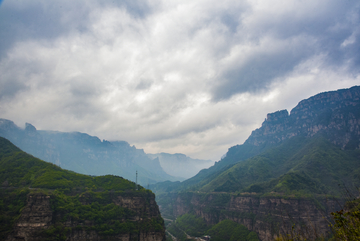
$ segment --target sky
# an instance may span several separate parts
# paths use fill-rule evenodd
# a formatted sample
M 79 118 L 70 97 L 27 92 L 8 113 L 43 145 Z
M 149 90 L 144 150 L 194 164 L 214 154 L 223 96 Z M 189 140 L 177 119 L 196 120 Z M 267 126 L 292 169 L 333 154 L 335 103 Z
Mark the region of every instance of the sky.
M 291 110 L 300 101 L 321 92 L 347 88 L 360 84 L 360 1 L 354 0 L 205 0 L 127 0 L 119 1 L 97 0 L 6 0 L 0 2 L 0 117 L 14 121 L 19 127 L 24 127 L 26 122 L 34 125 L 38 130 L 79 131 L 108 140 L 124 140 L 148 153 L 183 153 L 193 158 L 219 160 L 231 146 L 243 143 L 255 128 L 259 128 L 268 113 L 284 109 Z

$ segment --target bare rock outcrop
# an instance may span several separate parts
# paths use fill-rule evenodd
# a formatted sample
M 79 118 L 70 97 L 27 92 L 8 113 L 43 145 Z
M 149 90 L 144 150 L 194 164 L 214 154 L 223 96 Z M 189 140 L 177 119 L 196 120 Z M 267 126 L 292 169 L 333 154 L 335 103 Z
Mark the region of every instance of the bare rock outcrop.
M 356 86 L 349 89 L 321 93 L 310 98 L 301 101 L 296 107 L 292 109 L 290 115 L 287 110 L 283 110 L 268 114 L 267 117 L 260 128 L 253 131 L 245 143 L 257 146 L 265 143 L 276 144 L 282 141 L 290 138 L 294 136 L 302 135 L 310 137 L 320 132 L 326 133 L 327 138 L 334 144 L 339 146 L 343 149 L 360 149 L 360 86 Z

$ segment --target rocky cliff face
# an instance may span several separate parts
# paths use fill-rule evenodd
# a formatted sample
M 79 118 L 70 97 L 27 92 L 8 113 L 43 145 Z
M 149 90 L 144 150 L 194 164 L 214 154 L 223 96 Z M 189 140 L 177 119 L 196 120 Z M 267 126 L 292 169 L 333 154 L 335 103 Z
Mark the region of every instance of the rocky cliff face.
M 147 241 L 165 241 L 165 234 L 164 229 L 160 231 L 148 231 L 139 229 L 137 233 L 126 233 L 114 235 L 100 235 L 97 231 L 92 229 L 93 221 L 82 220 L 82 221 L 66 218 L 65 212 L 57 211 L 53 210 L 52 200 L 55 197 L 39 193 L 28 196 L 27 203 L 24 209 L 22 210 L 21 215 L 15 226 L 14 231 L 5 241 L 17 241 L 21 240 L 28 241 L 50 240 L 53 236 L 49 236 L 49 232 L 54 233 L 54 223 L 61 229 L 57 235 L 63 240 L 74 241 L 89 241 L 112 240 L 121 240 L 128 241 L 132 240 Z M 134 215 L 126 218 L 131 220 L 140 222 L 154 218 L 160 218 L 159 210 L 154 199 L 154 195 L 149 196 L 137 195 L 115 196 L 113 200 L 115 204 L 133 211 Z M 90 202 L 86 197 L 82 197 L 84 204 Z M 118 217 L 119 220 L 125 221 L 125 217 Z M 60 227 L 59 222 L 61 223 Z
M 327 215 L 329 211 L 338 208 L 338 202 L 324 198 L 317 202 L 310 199 L 290 197 L 286 198 L 273 196 L 265 197 L 259 197 L 255 195 L 235 195 L 215 193 L 210 194 L 192 193 L 184 193 L 174 197 L 173 213 L 176 217 L 189 212 L 194 212 L 197 216 L 201 217 L 209 224 L 216 224 L 223 220 L 228 219 L 244 225 L 250 230 L 256 232 L 261 240 L 266 241 L 274 240 L 280 233 L 288 233 L 294 223 L 296 228 L 302 227 L 302 231 L 305 231 L 305 236 L 311 240 L 314 239 L 314 230 L 318 234 L 322 234 L 326 235 L 329 231 L 328 226 L 330 218 Z
M 267 117 L 260 128 L 253 131 L 251 135 L 245 143 L 251 144 L 257 146 L 267 143 L 276 144 L 282 141 L 298 135 L 312 136 L 319 132 L 324 132 L 330 141 L 344 149 L 360 149 L 360 87 L 356 86 L 349 89 L 321 93 L 310 98 L 302 101 L 293 109 L 289 115 L 287 110 L 283 110 L 268 114 Z

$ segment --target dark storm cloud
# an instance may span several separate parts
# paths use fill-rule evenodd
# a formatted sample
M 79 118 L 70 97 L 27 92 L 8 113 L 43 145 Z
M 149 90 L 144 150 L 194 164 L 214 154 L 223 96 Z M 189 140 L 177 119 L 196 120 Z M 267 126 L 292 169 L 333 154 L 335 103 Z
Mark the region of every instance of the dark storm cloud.
M 228 99 L 237 94 L 241 93 L 250 92 L 254 93 L 265 90 L 270 86 L 272 82 L 290 73 L 293 69 L 304 61 L 321 54 L 326 56 L 325 63 L 329 68 L 342 66 L 346 65 L 354 74 L 358 74 L 360 69 L 359 40 L 359 29 L 360 23 L 359 8 L 360 4 L 356 1 L 330 1 L 327 5 L 314 5 L 314 8 L 309 8 L 307 14 L 303 16 L 297 16 L 296 12 L 290 12 L 285 14 L 281 14 L 264 16 L 268 21 L 256 22 L 248 26 L 240 26 L 238 29 L 239 35 L 242 36 L 242 32 L 247 35 L 245 40 L 250 39 L 252 43 L 257 43 L 258 46 L 252 46 L 256 53 L 248 56 L 244 62 L 239 61 L 238 65 L 235 63 L 231 68 L 225 69 L 219 74 L 219 82 L 214 85 L 212 93 L 214 101 Z M 284 47 L 270 52 L 266 50 L 273 49 L 279 42 L 283 43 Z M 239 38 L 238 44 L 247 44 L 243 38 Z M 267 37 L 272 40 L 264 44 L 262 40 Z M 302 42 L 293 40 L 302 39 Z
M 82 7 L 75 3 L 71 6 L 68 6 L 65 1 L 63 5 L 61 2 L 55 1 L 42 2 L 36 1 L 5 1 L 0 8 L 0 38 L 2 42 L 0 46 L 0 58 L 4 57 L 6 51 L 19 41 L 23 41 L 29 39 L 54 39 L 65 34 L 75 29 L 81 30 L 86 28 L 86 24 L 88 16 L 82 13 Z M 62 20 L 64 10 L 71 16 L 71 21 Z M 77 14 L 74 14 L 76 9 Z
M 14 79 L 9 78 L 4 81 L 1 81 L 1 85 L 5 87 L 3 88 L 1 88 L 0 91 L 0 99 L 10 98 L 12 97 L 21 91 L 27 90 L 28 88 L 28 87 L 24 85 L 25 84 L 21 82 L 14 78 Z M 1 74 L 0 77 L 1 79 Z
M 292 51 L 285 48 L 274 53 L 268 53 L 264 52 L 248 57 L 245 63 L 240 66 L 235 66 L 225 71 L 219 79 L 219 81 L 214 87 L 213 96 L 215 100 L 222 100 L 230 98 L 236 94 L 247 92 L 251 92 L 255 93 L 263 90 L 269 88 L 271 80 L 284 75 L 292 70 L 298 64 L 307 57 L 306 53 L 310 50 L 304 46 L 298 46 L 300 51 Z
M 0 37 L 1 41 L 0 48 L 0 59 L 6 55 L 7 50 L 19 41 L 24 41 L 30 39 L 44 39 L 49 40 L 53 39 L 76 32 L 80 33 L 89 31 L 89 26 L 92 10 L 97 7 L 104 8 L 124 8 L 134 16 L 141 18 L 144 17 L 152 11 L 146 1 L 132 1 L 128 0 L 118 1 L 103 1 L 99 2 L 95 1 L 22 1 L 24 0 L 15 1 L 7 0 L 0 6 Z

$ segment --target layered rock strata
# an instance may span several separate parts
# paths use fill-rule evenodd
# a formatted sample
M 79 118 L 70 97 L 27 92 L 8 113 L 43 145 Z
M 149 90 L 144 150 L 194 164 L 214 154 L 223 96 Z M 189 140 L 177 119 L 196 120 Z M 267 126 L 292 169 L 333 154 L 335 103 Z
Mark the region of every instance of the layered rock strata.
M 204 219 L 208 224 L 215 225 L 223 220 L 228 219 L 244 225 L 250 230 L 256 232 L 261 240 L 266 241 L 274 240 L 280 234 L 286 234 L 292 229 L 292 225 L 295 225 L 295 232 L 301 227 L 304 236 L 311 240 L 315 239 L 316 234 L 326 236 L 330 231 L 328 226 L 331 219 L 328 215 L 331 210 L 335 210 L 339 208 L 339 203 L 335 200 L 329 200 L 325 198 L 315 201 L 312 199 L 289 197 L 286 198 L 278 196 L 268 197 L 259 197 L 255 195 L 244 195 L 218 194 L 185 193 L 174 196 L 173 212 L 176 217 L 191 212 Z
M 55 197 L 39 193 L 28 196 L 26 205 L 22 210 L 21 215 L 14 228 L 14 232 L 5 241 L 17 241 L 21 240 L 28 241 L 36 241 L 49 240 L 49 237 L 44 234 L 48 230 L 54 227 L 54 223 L 58 225 L 61 221 L 62 230 L 66 230 L 66 234 L 61 234 L 66 241 L 90 241 L 111 240 L 134 241 L 132 240 L 145 241 L 165 241 L 165 230 L 159 231 L 141 231 L 134 233 L 128 233 L 104 236 L 90 228 L 94 225 L 93 221 L 85 220 L 73 220 L 68 218 L 64 222 L 64 213 L 53 210 L 51 199 Z M 117 205 L 134 211 L 135 215 L 129 218 L 132 221 L 142 221 L 146 219 L 159 218 L 160 214 L 158 207 L 154 199 L 154 195 L 149 196 L 139 195 L 127 195 L 123 196 L 118 196 L 114 197 L 113 202 Z M 88 200 L 84 197 L 81 198 L 85 205 Z M 122 217 L 118 217 L 119 220 L 127 221 Z
M 292 109 L 290 115 L 287 110 L 283 110 L 268 114 L 267 117 L 260 128 L 253 131 L 245 143 L 257 146 L 264 144 L 276 144 L 282 141 L 298 135 L 304 135 L 310 137 L 319 132 L 324 132 L 332 143 L 339 146 L 344 149 L 360 149 L 360 87 L 356 86 L 349 89 L 321 93 L 310 98 L 301 101 L 296 107 Z

